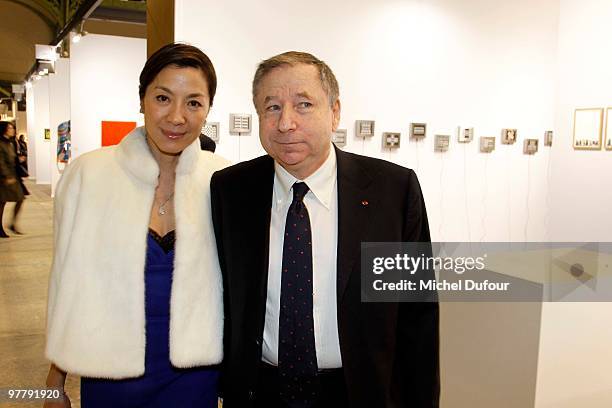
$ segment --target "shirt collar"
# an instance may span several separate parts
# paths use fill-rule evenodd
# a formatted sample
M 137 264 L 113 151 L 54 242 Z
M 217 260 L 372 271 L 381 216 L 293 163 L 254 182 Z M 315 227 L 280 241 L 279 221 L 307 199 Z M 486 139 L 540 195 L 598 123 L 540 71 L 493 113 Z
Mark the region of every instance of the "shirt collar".
M 324 163 L 312 174 L 303 180 L 297 179 L 276 162 L 274 163 L 275 171 L 275 177 L 274 188 L 277 200 L 283 202 L 288 200 L 290 202 L 293 198 L 292 187 L 294 183 L 302 181 L 306 183 L 317 200 L 329 210 L 337 176 L 337 165 L 335 149 L 332 145 L 328 156 Z

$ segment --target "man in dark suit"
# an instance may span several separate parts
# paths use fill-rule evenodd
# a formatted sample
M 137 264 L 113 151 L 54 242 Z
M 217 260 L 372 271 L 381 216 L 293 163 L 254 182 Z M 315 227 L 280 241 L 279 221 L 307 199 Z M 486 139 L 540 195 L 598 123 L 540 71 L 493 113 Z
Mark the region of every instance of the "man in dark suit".
M 225 408 L 244 407 L 437 407 L 439 398 L 438 303 L 366 303 L 361 301 L 360 242 L 430 242 L 430 237 L 425 205 L 417 178 L 413 171 L 384 161 L 344 152 L 334 147 L 330 137 L 339 124 L 340 108 L 338 85 L 332 71 L 326 64 L 310 54 L 289 51 L 264 61 L 258 67 L 253 83 L 253 99 L 259 118 L 260 140 L 268 155 L 244 162 L 215 173 L 211 182 L 213 219 L 225 289 L 225 352 L 223 374 Z

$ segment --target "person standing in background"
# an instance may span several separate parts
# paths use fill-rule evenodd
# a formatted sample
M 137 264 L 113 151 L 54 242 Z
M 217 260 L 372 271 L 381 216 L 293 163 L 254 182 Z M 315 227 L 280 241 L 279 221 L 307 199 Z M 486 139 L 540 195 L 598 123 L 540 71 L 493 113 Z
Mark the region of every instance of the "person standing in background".
M 204 134 L 200 134 L 199 138 L 201 150 L 213 152 L 214 153 L 216 149 L 216 142 L 212 139 Z
M 15 127 L 13 123 L 2 121 L 0 124 L 0 238 L 8 238 L 9 236 L 5 231 L 1 222 L 6 204 L 8 202 L 16 202 L 12 220 L 9 225 L 9 229 L 17 234 L 22 234 L 16 226 L 19 214 L 21 210 L 25 196 L 28 193 L 18 173 L 17 168 L 20 160 L 16 149 L 15 136 Z
M 28 166 L 27 160 L 28 154 L 28 147 L 27 142 L 25 138 L 25 135 L 21 134 L 19 137 L 17 142 L 19 146 L 20 151 L 20 155 L 25 159 L 21 162 L 25 169 L 27 170 Z

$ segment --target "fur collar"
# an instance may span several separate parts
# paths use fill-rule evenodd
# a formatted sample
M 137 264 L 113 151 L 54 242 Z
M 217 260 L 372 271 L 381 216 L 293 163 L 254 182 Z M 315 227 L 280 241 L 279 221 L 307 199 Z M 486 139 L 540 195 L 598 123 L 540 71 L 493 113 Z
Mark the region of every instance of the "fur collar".
M 122 141 L 117 148 L 118 160 L 120 164 L 126 171 L 139 180 L 146 184 L 153 185 L 157 185 L 157 180 L 159 173 L 159 167 L 151 152 L 146 140 L 146 131 L 144 127 L 139 127 L 134 130 L 127 136 Z M 197 139 L 181 153 L 176 170 L 177 175 L 189 174 L 194 171 L 200 151 L 198 139 Z

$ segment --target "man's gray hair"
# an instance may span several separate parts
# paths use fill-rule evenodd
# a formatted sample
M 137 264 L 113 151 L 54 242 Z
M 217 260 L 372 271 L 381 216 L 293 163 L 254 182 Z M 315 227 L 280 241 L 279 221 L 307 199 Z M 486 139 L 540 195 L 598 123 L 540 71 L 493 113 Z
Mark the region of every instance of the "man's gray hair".
M 256 107 L 256 98 L 258 87 L 262 80 L 271 70 L 284 65 L 293 66 L 300 64 L 312 65 L 316 67 L 319 73 L 321 84 L 327 94 L 331 108 L 339 97 L 339 87 L 335 75 L 328 65 L 311 54 L 303 52 L 289 51 L 284 53 L 274 56 L 261 62 L 258 66 L 253 80 L 252 89 L 253 102 Z

